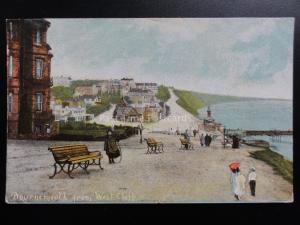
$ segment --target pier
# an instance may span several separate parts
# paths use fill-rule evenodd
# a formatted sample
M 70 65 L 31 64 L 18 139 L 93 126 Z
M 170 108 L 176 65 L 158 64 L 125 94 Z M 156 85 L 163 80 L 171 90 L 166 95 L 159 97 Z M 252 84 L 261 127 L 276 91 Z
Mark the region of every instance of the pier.
M 291 130 L 248 130 L 244 131 L 246 134 L 246 136 L 260 136 L 264 135 L 273 137 L 274 136 L 278 136 L 293 135 L 293 131 Z
M 234 136 L 235 135 L 241 138 L 248 136 L 269 136 L 272 140 L 274 142 L 281 142 L 281 137 L 284 136 L 293 135 L 293 130 L 250 130 L 232 129 L 225 129 L 224 131 L 224 135 L 230 137 Z

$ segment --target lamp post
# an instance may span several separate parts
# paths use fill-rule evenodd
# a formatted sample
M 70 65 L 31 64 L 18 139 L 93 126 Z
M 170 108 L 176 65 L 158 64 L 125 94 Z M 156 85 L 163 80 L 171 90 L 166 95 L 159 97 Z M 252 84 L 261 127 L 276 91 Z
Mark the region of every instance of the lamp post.
M 226 127 L 224 126 L 223 130 L 223 134 L 224 138 L 223 136 L 224 140 L 223 144 L 224 150 L 226 145 L 225 137 Z
M 141 122 L 139 126 L 140 134 L 140 142 L 142 145 L 142 136 L 143 126 Z

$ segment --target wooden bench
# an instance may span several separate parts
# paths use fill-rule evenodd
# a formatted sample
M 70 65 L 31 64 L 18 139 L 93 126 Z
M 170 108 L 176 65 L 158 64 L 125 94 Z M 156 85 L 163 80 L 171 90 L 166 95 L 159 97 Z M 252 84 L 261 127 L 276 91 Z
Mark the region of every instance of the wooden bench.
M 194 147 L 193 143 L 189 140 L 184 138 L 180 138 L 181 145 L 180 149 L 186 149 L 186 147 L 185 147 L 187 144 L 188 148 L 187 149 L 194 149 Z
M 146 154 L 156 153 L 160 153 L 164 151 L 163 148 L 164 146 L 162 142 L 158 142 L 153 138 L 147 138 L 143 139 L 147 142 L 147 150 Z
M 57 174 L 63 171 L 65 173 L 71 178 L 75 178 L 71 176 L 71 172 L 75 169 L 79 167 L 81 167 L 87 174 L 89 173 L 87 169 L 89 165 L 98 165 L 102 171 L 103 169 L 101 166 L 101 162 L 100 162 L 103 157 L 100 151 L 89 151 L 86 145 L 80 144 L 75 145 L 52 146 L 47 149 L 52 152 L 55 161 L 54 166 L 54 174 L 48 177 L 51 179 Z M 60 169 L 58 171 L 57 168 L 59 165 Z M 64 169 L 65 165 L 67 168 L 67 170 Z

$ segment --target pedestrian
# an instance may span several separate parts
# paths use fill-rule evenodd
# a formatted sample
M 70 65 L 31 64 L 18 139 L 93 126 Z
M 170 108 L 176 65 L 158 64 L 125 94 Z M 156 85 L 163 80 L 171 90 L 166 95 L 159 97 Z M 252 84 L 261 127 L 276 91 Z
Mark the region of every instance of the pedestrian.
M 197 130 L 195 129 L 193 131 L 194 137 L 195 139 L 197 132 Z
M 240 172 L 240 170 L 238 167 L 236 170 L 237 175 L 236 179 L 237 177 L 237 184 L 236 193 L 235 193 L 237 196 L 238 200 L 240 200 L 242 195 L 245 193 L 245 184 L 246 178 L 245 180 L 244 174 L 243 176 Z
M 116 140 L 114 136 L 113 137 L 113 133 L 110 129 L 107 131 L 107 135 L 104 144 L 104 150 L 105 150 L 109 160 L 109 164 L 115 163 L 114 160 L 114 158 L 116 158 L 120 156 L 120 150 L 118 149 L 118 145 L 116 144 Z
M 188 130 L 187 128 L 184 135 L 185 139 L 188 139 L 186 140 L 190 141 L 190 137 L 188 131 Z
M 251 192 L 251 195 L 255 197 L 256 181 L 256 174 L 255 169 L 253 166 L 250 170 L 250 172 L 248 176 L 248 180 Z
M 204 144 L 204 137 L 203 132 L 200 137 L 200 145 L 203 146 Z
M 208 138 L 208 146 L 210 146 L 212 139 L 211 135 L 209 135 Z
M 235 134 L 232 138 L 232 148 L 235 148 L 233 149 L 238 148 L 239 148 L 239 139 Z
M 230 180 L 232 192 L 233 193 L 235 198 L 238 200 L 239 200 L 239 198 L 237 194 L 237 174 L 236 169 L 232 169 L 231 172 Z
M 208 147 L 209 137 L 207 133 L 204 138 L 204 142 L 206 147 Z

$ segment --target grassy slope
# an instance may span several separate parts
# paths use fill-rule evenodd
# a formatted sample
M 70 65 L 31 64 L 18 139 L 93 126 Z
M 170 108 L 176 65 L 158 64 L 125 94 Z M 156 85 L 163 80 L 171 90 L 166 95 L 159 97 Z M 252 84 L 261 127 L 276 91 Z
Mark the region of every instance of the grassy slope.
M 192 91 L 174 89 L 174 94 L 179 98 L 176 102 L 186 110 L 190 112 L 194 115 L 196 116 L 198 115 L 197 110 L 207 105 L 210 105 L 219 103 L 230 102 L 238 101 L 257 100 L 262 100 L 262 98 L 242 97 L 233 96 L 219 95 L 200 93 Z
M 204 106 L 204 102 L 200 99 L 195 96 L 189 91 L 181 90 L 176 90 L 175 88 L 174 92 L 175 94 L 179 99 L 177 100 L 177 104 L 179 105 L 189 112 L 196 116 L 198 115 L 198 114 L 197 110 L 202 107 Z
M 282 177 L 291 183 L 293 183 L 293 164 L 291 161 L 287 160 L 281 155 L 269 149 L 266 149 L 264 150 L 253 152 L 250 153 L 251 157 L 261 160 L 272 166 L 272 167 L 276 173 L 280 174 Z
M 205 105 L 210 105 L 219 103 L 230 102 L 239 101 L 256 100 L 262 100 L 262 98 L 243 97 L 232 96 L 220 95 L 208 94 L 195 92 L 191 91 L 190 93 L 197 98 L 199 98 L 203 101 Z

